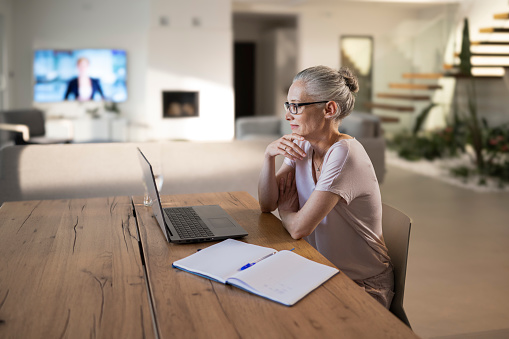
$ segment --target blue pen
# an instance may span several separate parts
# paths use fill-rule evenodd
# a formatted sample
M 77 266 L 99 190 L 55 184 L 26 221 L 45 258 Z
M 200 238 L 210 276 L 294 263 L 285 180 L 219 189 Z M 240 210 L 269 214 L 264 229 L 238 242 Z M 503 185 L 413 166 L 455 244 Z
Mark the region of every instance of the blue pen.
M 248 263 L 240 268 L 239 271 L 245 270 L 246 269 L 267 258 L 271 256 L 276 253 L 272 253 L 270 254 L 265 256 L 261 258 L 254 262 L 250 263 Z
M 276 253 L 272 253 L 268 255 L 261 258 L 254 262 L 250 263 L 248 263 L 240 268 L 239 271 L 245 270 L 246 269 L 267 258 L 271 256 Z M 295 248 L 293 248 L 289 251 L 291 251 L 295 250 Z

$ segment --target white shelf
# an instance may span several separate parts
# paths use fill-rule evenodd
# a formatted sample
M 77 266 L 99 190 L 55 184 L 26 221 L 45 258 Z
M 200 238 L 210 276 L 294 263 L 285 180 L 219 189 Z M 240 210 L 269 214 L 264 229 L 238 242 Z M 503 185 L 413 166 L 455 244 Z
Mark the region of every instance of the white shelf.
M 126 118 L 113 116 L 104 116 L 96 118 L 87 117 L 77 118 L 51 118 L 46 120 L 46 136 L 58 138 L 71 136 L 74 142 L 80 143 L 91 142 L 126 142 L 128 138 L 128 122 Z

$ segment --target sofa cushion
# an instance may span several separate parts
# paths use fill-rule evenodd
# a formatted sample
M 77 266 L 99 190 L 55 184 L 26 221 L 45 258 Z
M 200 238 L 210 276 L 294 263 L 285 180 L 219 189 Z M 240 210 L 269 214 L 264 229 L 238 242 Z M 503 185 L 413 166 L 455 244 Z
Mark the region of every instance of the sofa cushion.
M 261 137 L 279 135 L 281 126 L 280 118 L 275 116 L 255 116 L 251 117 L 244 117 L 236 119 L 236 138 L 240 140 L 247 139 L 255 139 Z M 256 138 L 253 138 L 254 135 Z
M 366 138 L 381 137 L 381 131 L 380 120 L 378 116 L 369 113 L 361 112 L 354 111 L 342 121 L 342 123 L 339 128 L 339 132 L 348 134 L 357 138 Z

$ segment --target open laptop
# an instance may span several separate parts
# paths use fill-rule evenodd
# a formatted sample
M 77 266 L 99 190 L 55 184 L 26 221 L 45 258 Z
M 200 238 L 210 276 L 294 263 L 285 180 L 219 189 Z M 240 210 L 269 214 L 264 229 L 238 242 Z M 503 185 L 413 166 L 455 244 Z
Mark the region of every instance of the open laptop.
M 138 153 L 143 175 L 144 184 L 149 195 L 153 202 L 152 207 L 154 215 L 168 242 L 183 243 L 201 242 L 243 237 L 249 234 L 223 209 L 217 205 L 207 205 L 184 207 L 180 207 L 162 208 L 151 164 L 139 148 Z

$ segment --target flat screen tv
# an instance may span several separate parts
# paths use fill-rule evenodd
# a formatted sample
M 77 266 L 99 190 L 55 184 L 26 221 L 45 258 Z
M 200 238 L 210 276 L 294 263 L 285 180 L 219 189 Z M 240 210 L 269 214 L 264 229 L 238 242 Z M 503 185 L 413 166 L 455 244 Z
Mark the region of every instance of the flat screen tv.
M 125 50 L 109 49 L 83 49 L 65 50 L 46 49 L 35 51 L 33 68 L 34 76 L 34 102 L 88 101 L 99 101 L 122 102 L 127 100 L 127 59 Z

